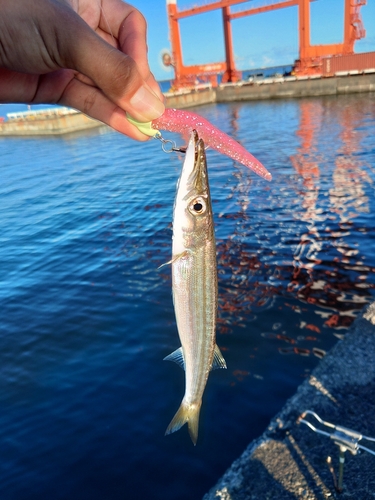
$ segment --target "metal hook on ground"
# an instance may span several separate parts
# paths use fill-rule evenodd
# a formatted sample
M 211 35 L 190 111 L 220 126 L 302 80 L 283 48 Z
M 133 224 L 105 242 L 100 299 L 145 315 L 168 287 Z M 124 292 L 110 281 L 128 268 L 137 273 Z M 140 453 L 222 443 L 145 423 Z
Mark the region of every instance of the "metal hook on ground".
M 358 432 L 323 420 L 314 411 L 306 410 L 297 418 L 297 424 L 302 423 L 308 426 L 312 430 L 317 433 L 323 435 L 332 439 L 337 446 L 339 446 L 340 453 L 339 454 L 339 476 L 337 485 L 334 476 L 335 488 L 341 493 L 343 484 L 343 470 L 345 459 L 345 452 L 349 451 L 355 456 L 359 450 L 364 450 L 371 454 L 375 455 L 375 451 L 358 443 L 363 439 L 371 442 L 375 442 L 375 438 L 365 436 Z M 312 423 L 305 419 L 306 415 L 311 415 L 323 426 L 331 428 L 333 432 L 327 432 L 314 426 Z

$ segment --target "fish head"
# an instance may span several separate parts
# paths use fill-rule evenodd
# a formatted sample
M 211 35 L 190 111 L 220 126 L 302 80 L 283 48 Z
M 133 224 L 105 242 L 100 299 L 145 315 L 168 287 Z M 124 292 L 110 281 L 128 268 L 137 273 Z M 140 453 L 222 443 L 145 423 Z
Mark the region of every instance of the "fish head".
M 205 146 L 203 140 L 199 138 L 197 133 L 194 129 L 190 137 L 180 178 L 178 184 L 174 208 L 173 231 L 173 255 L 175 256 L 187 251 L 192 251 L 206 244 L 208 239 L 214 241 L 214 235 L 211 200 L 208 179 Z

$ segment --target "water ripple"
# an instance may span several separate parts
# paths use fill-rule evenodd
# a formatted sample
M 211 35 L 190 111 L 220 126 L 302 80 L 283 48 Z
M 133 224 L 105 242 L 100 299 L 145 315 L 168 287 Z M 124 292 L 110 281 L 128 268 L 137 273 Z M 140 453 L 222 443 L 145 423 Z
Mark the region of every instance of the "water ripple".
M 375 98 L 372 94 L 323 98 L 202 106 L 198 111 L 257 155 L 274 175 L 270 184 L 213 151 L 207 151 L 215 219 L 219 273 L 218 342 L 228 363 L 228 372 L 212 373 L 205 395 L 198 446 L 194 450 L 185 429 L 165 439 L 163 434 L 182 397 L 184 380 L 182 370 L 161 360 L 179 345 L 174 317 L 169 266 L 157 268 L 170 259 L 172 209 L 176 183 L 181 167 L 181 157 L 163 154 L 156 140 L 142 145 L 105 129 L 83 135 L 46 139 L 2 139 L 0 245 L 0 338 L 1 410 L 0 441 L 3 457 L 0 467 L 0 497 L 23 499 L 139 498 L 188 499 L 200 497 L 250 441 L 262 432 L 270 419 L 329 348 L 343 335 L 361 308 L 374 298 L 375 270 L 374 182 L 375 178 Z

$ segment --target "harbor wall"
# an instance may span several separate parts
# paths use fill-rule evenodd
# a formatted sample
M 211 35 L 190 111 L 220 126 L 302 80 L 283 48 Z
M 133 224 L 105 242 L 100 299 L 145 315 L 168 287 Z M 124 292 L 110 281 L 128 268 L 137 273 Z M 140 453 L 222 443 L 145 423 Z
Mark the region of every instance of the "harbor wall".
M 297 79 L 293 81 L 289 81 L 285 79 L 267 79 L 261 84 L 255 83 L 235 84 L 228 84 L 220 86 L 216 89 L 216 102 L 226 102 L 246 100 L 274 99 L 279 98 L 292 98 L 331 95 L 337 95 L 351 93 L 375 91 L 375 74 L 370 74 L 325 78 L 309 78 L 305 80 Z
M 242 101 L 272 99 L 295 98 L 368 92 L 375 91 L 375 69 L 373 73 L 367 74 L 338 76 L 326 78 L 307 77 L 303 79 L 269 78 L 256 82 L 241 82 L 233 84 L 225 84 L 221 85 L 216 88 L 197 89 L 192 91 L 184 91 L 165 94 L 167 107 L 176 108 L 185 108 L 213 103 L 220 103 Z
M 103 126 L 101 122 L 92 119 L 81 113 L 71 113 L 73 114 L 50 116 L 44 116 L 38 117 L 34 116 L 33 119 L 21 120 L 11 120 L 1 123 L 0 124 L 0 136 L 35 136 L 40 135 L 47 136 L 60 135 L 98 127 Z
M 241 101 L 308 97 L 354 93 L 375 91 L 375 68 L 372 73 L 365 73 L 358 75 L 350 75 L 321 78 L 322 77 L 285 77 L 266 78 L 262 80 L 253 82 L 241 82 L 234 84 L 224 84 L 214 88 L 207 86 L 201 86 L 194 89 L 175 92 L 169 92 L 165 94 L 166 107 L 183 109 L 208 104 Z M 0 136 L 41 136 L 60 135 L 103 126 L 101 122 L 94 120 L 79 112 L 72 111 L 72 113 L 53 116 L 35 116 L 31 119 L 9 120 L 0 123 Z
M 166 101 L 166 106 L 170 108 L 181 108 L 185 109 L 190 107 L 213 103 L 217 101 L 217 89 L 209 87 L 204 87 L 202 88 L 198 88 L 191 90 L 187 90 L 164 94 Z

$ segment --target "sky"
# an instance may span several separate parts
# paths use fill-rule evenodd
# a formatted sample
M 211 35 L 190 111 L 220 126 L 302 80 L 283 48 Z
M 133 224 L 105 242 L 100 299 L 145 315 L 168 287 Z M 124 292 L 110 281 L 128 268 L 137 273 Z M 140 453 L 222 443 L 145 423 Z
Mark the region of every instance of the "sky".
M 296 6 L 233 20 L 232 27 L 236 67 L 241 70 L 292 64 L 298 56 L 298 11 Z M 224 61 L 225 57 L 221 10 L 218 10 L 180 20 L 180 26 L 184 64 L 189 65 Z M 165 0 L 128 0 L 145 15 L 148 26 L 149 61 L 151 69 L 157 80 L 173 79 L 173 70 L 164 68 L 161 61 L 163 50 L 170 49 L 168 23 Z M 311 15 L 311 44 L 342 43 L 343 36 L 344 0 L 317 0 L 310 3 Z M 367 0 L 367 4 L 360 9 L 363 24 L 366 30 L 366 38 L 355 43 L 355 52 L 375 51 L 375 0 Z M 231 7 L 232 11 L 241 10 L 270 3 L 268 0 L 254 0 Z M 211 2 L 206 0 L 177 0 L 178 10 Z

